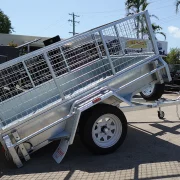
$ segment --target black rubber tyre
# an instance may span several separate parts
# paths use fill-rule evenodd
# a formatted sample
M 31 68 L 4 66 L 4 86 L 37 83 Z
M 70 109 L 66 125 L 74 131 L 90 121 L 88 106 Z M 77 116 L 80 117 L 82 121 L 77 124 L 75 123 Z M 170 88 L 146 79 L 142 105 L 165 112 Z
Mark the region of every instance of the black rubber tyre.
M 158 111 L 158 118 L 160 119 L 164 119 L 165 115 L 164 111 L 161 111 L 161 114 L 160 111 Z
M 119 148 L 122 143 L 124 142 L 127 132 L 127 121 L 125 116 L 121 110 L 120 110 L 116 107 L 110 105 L 100 104 L 101 105 L 96 105 L 92 110 L 87 113 L 83 114 L 82 118 L 80 121 L 79 132 L 82 143 L 86 146 L 88 150 L 95 154 L 108 154 L 113 152 L 118 148 Z M 93 126 L 96 121 L 100 116 L 104 115 L 106 114 L 110 114 L 114 115 L 118 118 L 121 123 L 122 127 L 122 132 L 118 140 L 115 144 L 110 147 L 104 148 L 98 146 L 94 141 L 92 136 L 92 132 Z
M 140 93 L 143 98 L 148 101 L 152 101 L 160 99 L 164 93 L 165 85 L 166 84 L 156 84 L 150 95 L 148 95 L 148 96 L 142 93 L 143 92 Z

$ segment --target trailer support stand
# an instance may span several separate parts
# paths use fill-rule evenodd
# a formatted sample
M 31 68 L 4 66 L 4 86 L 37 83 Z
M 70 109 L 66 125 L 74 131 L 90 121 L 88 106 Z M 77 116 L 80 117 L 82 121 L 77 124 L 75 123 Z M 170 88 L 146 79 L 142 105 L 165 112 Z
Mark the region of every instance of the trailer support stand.
M 26 161 L 30 160 L 30 157 L 24 145 L 25 144 L 20 144 L 19 147 L 20 150 L 23 155 L 23 156 Z M 13 137 L 15 138 L 16 142 L 20 140 L 20 137 L 18 133 L 16 132 L 18 131 L 13 131 L 15 132 L 12 132 Z
M 14 147 L 9 136 L 10 135 L 7 135 L 3 137 L 5 143 L 7 147 L 10 154 L 11 154 L 11 158 L 12 157 L 14 162 L 18 168 L 22 167 L 23 165 Z

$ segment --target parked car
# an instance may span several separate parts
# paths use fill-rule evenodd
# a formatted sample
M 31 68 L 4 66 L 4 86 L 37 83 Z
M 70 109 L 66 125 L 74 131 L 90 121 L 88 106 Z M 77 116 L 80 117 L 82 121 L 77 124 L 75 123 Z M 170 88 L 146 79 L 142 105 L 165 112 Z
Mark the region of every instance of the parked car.
M 170 72 L 172 79 L 172 81 L 165 84 L 165 90 L 170 91 L 168 90 L 173 90 L 180 91 L 180 70 L 175 70 Z
M 171 75 L 173 76 L 173 82 L 174 84 L 180 85 L 180 70 L 177 70 L 174 74 Z M 173 75 L 174 75 L 174 76 Z

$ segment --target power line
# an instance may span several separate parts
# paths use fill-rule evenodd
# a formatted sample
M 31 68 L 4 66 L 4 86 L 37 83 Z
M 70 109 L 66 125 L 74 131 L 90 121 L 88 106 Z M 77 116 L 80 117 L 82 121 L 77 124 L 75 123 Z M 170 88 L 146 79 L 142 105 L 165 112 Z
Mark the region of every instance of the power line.
M 68 21 L 73 23 L 73 32 L 68 32 L 73 34 L 73 36 L 77 34 L 79 34 L 75 32 L 75 27 L 77 22 L 78 23 L 80 22 L 75 20 L 77 16 L 78 17 L 81 17 L 77 15 L 76 15 L 73 13 L 68 15 L 72 16 L 72 19 L 69 19 Z
M 165 21 L 161 22 L 161 24 L 165 24 L 171 22 L 172 20 L 175 21 L 179 19 L 179 17 L 175 17 L 167 20 L 163 20 Z
M 34 33 L 32 34 L 36 34 L 41 33 L 41 34 L 51 28 L 58 25 L 58 21 L 59 22 L 65 18 L 61 18 L 59 19 L 55 21 L 53 21 L 55 22 L 46 27 L 41 30 L 37 31 Z M 61 24 L 59 25 L 62 26 L 68 22 Z
M 97 13 L 98 14 L 102 14 L 113 13 L 118 13 L 126 9 L 117 9 L 115 10 L 106 11 L 102 11 L 96 12 L 98 11 L 94 12 L 79 12 L 84 15 L 83 16 L 85 15 L 94 14 L 95 17 Z M 164 6 L 161 6 L 157 8 L 157 6 L 155 10 L 158 10 L 164 8 L 172 6 L 170 5 L 166 6 L 168 5 Z
M 85 18 L 87 18 L 87 17 L 87 16 L 91 16 L 92 17 L 88 17 L 89 18 L 91 18 L 95 16 L 97 17 L 98 16 L 110 17 L 110 16 L 114 17 L 114 15 L 110 15 L 104 16 L 104 14 L 118 13 L 121 12 L 119 11 L 124 9 L 122 9 L 116 9 L 107 11 L 91 12 L 80 12 L 84 15 L 81 15 Z M 178 15 L 172 15 L 174 16 L 169 16 L 161 19 L 160 18 L 158 22 L 162 23 L 160 24 L 165 24 L 172 20 L 179 18 Z M 51 28 L 58 25 L 58 22 L 62 20 L 64 18 L 61 18 L 59 19 L 45 28 L 42 28 L 44 29 L 40 31 L 37 33 L 41 32 L 41 33 L 46 31 Z M 164 9 L 168 7 L 175 6 L 173 5 L 162 5 L 164 6 L 155 7 L 157 8 L 152 10 L 154 11 L 158 11 L 160 9 Z M 75 15 L 74 13 L 68 15 L 73 16 L 73 14 L 74 14 L 74 28 L 73 26 L 74 31 L 74 35 L 78 33 L 75 32 L 75 27 L 76 23 L 80 23 L 76 21 L 75 22 L 75 18 L 80 16 Z M 151 1 L 152 4 L 154 4 L 158 1 L 163 1 L 161 0 L 157 0 L 155 1 Z M 62 26 L 66 23 L 62 23 L 64 24 L 60 24 L 60 26 Z M 68 20 L 73 23 L 73 19 L 72 20 Z M 36 33 L 38 32 L 34 33 L 32 34 L 38 34 Z M 120 14 L 118 15 L 122 15 L 124 14 Z M 72 33 L 73 35 L 73 32 L 69 32 Z
M 101 14 L 102 12 L 102 14 L 106 13 L 110 13 L 119 12 L 125 9 L 116 9 L 114 10 L 102 11 L 100 11 L 96 12 L 98 11 L 94 12 L 78 12 L 85 15 L 88 14 Z
M 149 2 L 150 4 L 155 3 L 159 1 L 161 1 L 163 0 L 155 0 L 156 1 L 151 1 Z M 166 0 L 166 1 L 169 1 L 170 0 Z M 164 2 L 165 1 L 165 0 L 164 0 L 163 1 Z

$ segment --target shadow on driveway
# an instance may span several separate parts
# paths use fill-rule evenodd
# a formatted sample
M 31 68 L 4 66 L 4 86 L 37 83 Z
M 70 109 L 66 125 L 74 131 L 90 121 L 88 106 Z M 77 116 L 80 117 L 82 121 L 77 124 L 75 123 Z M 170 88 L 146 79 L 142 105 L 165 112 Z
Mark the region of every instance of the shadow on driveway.
M 18 170 L 13 163 L 5 161 L 4 156 L 0 155 L 0 163 L 1 177 L 4 175 L 16 175 L 20 174 L 43 173 L 54 172 L 69 171 L 65 178 L 66 180 L 70 178 L 76 170 L 84 171 L 89 173 L 100 172 L 113 172 L 119 170 L 126 170 L 134 168 L 134 179 L 138 179 L 139 167 L 144 164 L 166 162 L 170 162 L 174 161 L 179 162 L 180 158 L 180 147 L 169 142 L 160 139 L 154 134 L 150 134 L 140 129 L 138 129 L 131 124 L 130 123 L 127 137 L 123 145 L 115 152 L 111 154 L 103 156 L 96 156 L 91 154 L 81 143 L 77 135 L 73 145 L 69 147 L 69 150 L 61 164 L 56 164 L 52 157 L 52 155 L 56 148 L 59 143 L 53 143 L 43 148 L 31 155 L 31 160 L 27 162 L 23 162 L 24 166 Z M 179 125 L 175 128 L 166 128 L 165 125 L 159 125 L 156 123 L 151 125 L 165 132 L 166 131 L 173 133 L 180 127 Z M 165 178 L 180 177 L 180 173 L 175 174 L 166 176 L 157 176 L 156 179 L 159 178 L 160 179 Z

